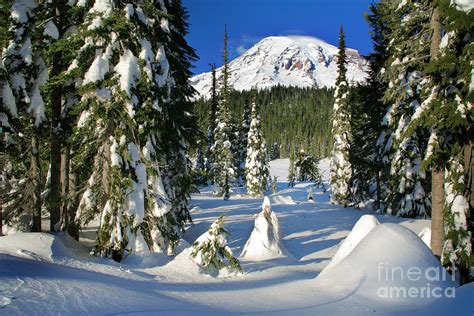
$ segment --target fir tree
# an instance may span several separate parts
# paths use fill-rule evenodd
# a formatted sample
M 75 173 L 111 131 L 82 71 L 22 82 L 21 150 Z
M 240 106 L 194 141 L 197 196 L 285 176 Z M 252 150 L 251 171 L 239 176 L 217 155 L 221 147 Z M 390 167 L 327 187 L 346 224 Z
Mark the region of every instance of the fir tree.
M 252 104 L 251 122 L 248 136 L 246 164 L 246 185 L 248 194 L 252 196 L 261 196 L 266 192 L 267 188 L 269 173 L 268 159 L 266 145 L 262 132 L 259 105 L 255 94 Z
M 87 15 L 79 33 L 83 39 L 83 44 L 70 71 L 82 77 L 82 97 L 79 105 L 82 110 L 75 136 L 80 151 L 77 155 L 75 165 L 77 169 L 88 170 L 89 179 L 80 203 L 78 218 L 83 225 L 101 213 L 98 235 L 93 251 L 97 254 L 120 260 L 130 252 L 151 251 L 169 251 L 177 240 L 186 207 L 182 191 L 173 189 L 179 184 L 186 188 L 188 162 L 185 154 L 186 146 L 183 129 L 187 120 L 180 117 L 189 105 L 183 100 L 193 92 L 187 83 L 188 72 L 176 66 L 186 58 L 187 47 L 171 46 L 170 42 L 180 37 L 170 31 L 182 33 L 176 24 L 172 29 L 169 21 L 163 14 L 172 8 L 155 3 L 156 7 L 150 7 L 148 2 L 143 4 L 116 4 L 110 1 L 98 1 L 91 7 L 86 7 Z M 175 116 L 170 114 L 171 105 L 176 105 Z M 174 8 L 175 19 L 180 19 L 179 10 Z
M 212 147 L 215 142 L 215 137 L 214 133 L 216 129 L 216 122 L 218 110 L 217 82 L 216 75 L 216 66 L 213 64 L 211 64 L 212 77 L 211 96 L 209 107 L 208 118 L 207 137 L 206 160 L 206 169 L 208 176 L 212 183 L 213 183 L 212 167 L 214 162 L 213 157 Z
M 240 185 L 245 179 L 245 165 L 247 153 L 248 137 L 250 127 L 251 117 L 251 108 L 249 103 L 245 103 L 244 105 L 242 117 L 242 123 L 239 131 L 238 144 L 239 145 L 236 165 L 237 169 L 237 180 Z
M 292 152 L 290 155 L 290 161 L 288 173 L 288 180 L 287 178 L 288 183 L 288 187 L 294 187 L 296 179 L 296 175 L 297 171 L 295 163 L 294 153 Z
M 335 101 L 334 106 L 332 131 L 334 140 L 330 169 L 331 202 L 346 206 L 351 203 L 350 194 L 350 184 L 352 173 L 352 168 L 349 159 L 349 142 L 351 133 L 349 124 L 350 116 L 348 100 L 348 85 L 346 77 L 346 67 L 345 34 L 341 25 L 339 41 L 338 66 L 338 76 L 336 82 Z
M 298 171 L 297 178 L 298 181 L 315 181 L 316 186 L 322 186 L 322 178 L 319 171 L 318 164 L 318 160 L 314 158 L 311 154 L 307 153 L 302 149 L 298 155 L 298 159 L 295 165 Z
M 203 185 L 207 182 L 206 179 L 207 179 L 206 172 L 204 155 L 203 153 L 201 144 L 198 141 L 195 166 L 194 167 L 195 182 L 199 185 Z
M 386 211 L 391 214 L 408 217 L 427 217 L 431 206 L 429 194 L 428 179 L 425 171 L 421 168 L 421 164 L 426 146 L 426 131 L 422 128 L 414 130 L 408 128 L 410 121 L 415 110 L 423 101 L 422 88 L 422 72 L 423 64 L 429 54 L 426 43 L 430 8 L 428 1 L 421 1 L 414 3 L 393 3 L 389 26 L 390 30 L 390 43 L 388 47 L 391 57 L 387 60 L 384 77 L 389 84 L 384 96 L 384 102 L 389 106 L 381 124 L 386 127 L 378 139 L 379 148 L 383 148 L 381 154 L 382 160 L 390 165 L 385 199 Z
M 272 190 L 272 194 L 276 194 L 278 190 L 278 187 L 277 176 L 274 176 L 272 180 L 272 184 L 271 186 Z
M 40 156 L 40 141 L 45 135 L 46 112 L 44 99 L 41 90 L 48 78 L 48 71 L 41 51 L 43 28 L 38 28 L 36 23 L 37 15 L 41 8 L 37 1 L 15 1 L 12 6 L 9 29 L 11 36 L 7 47 L 3 52 L 1 69 L 2 75 L 2 86 L 0 115 L 2 127 L 5 131 L 5 145 L 6 163 L 3 167 L 2 172 L 5 176 L 5 181 L 2 185 L 2 200 L 8 202 L 4 207 L 4 220 L 14 224 L 18 229 L 23 230 L 41 231 L 41 192 L 43 184 Z
M 391 7 L 387 0 L 372 4 L 366 18 L 371 28 L 371 36 L 374 48 L 373 52 L 368 56 L 369 62 L 369 76 L 366 83 L 352 90 L 351 97 L 351 128 L 353 135 L 351 146 L 351 163 L 353 167 L 352 194 L 353 199 L 356 205 L 374 197 L 374 210 L 384 210 L 382 202 L 385 198 L 385 192 L 384 187 L 387 181 L 389 162 L 383 160 L 383 156 L 378 155 L 383 152 L 376 143 L 383 130 L 381 122 L 386 110 L 386 106 L 382 100 L 388 85 L 383 75 L 388 57 L 389 26 Z M 371 192 L 370 187 L 375 183 L 375 192 Z
M 212 155 L 213 163 L 211 173 L 213 176 L 217 195 L 222 196 L 226 201 L 229 197 L 230 187 L 229 181 L 235 177 L 234 160 L 232 152 L 232 145 L 230 141 L 232 137 L 231 114 L 230 115 L 229 104 L 230 100 L 229 98 L 230 88 L 228 84 L 228 67 L 227 44 L 227 31 L 225 28 L 224 37 L 224 42 L 223 61 L 224 59 L 223 73 L 221 85 L 217 119 L 214 134 L 215 141 L 212 147 Z
M 431 168 L 433 176 L 432 181 L 433 194 L 432 231 L 431 247 L 434 254 L 441 257 L 441 261 L 451 273 L 455 273 L 461 283 L 467 282 L 469 278 L 470 257 L 472 252 L 472 224 L 469 209 L 472 205 L 472 191 L 468 179 L 472 179 L 472 140 L 468 135 L 472 134 L 472 107 L 468 103 L 473 101 L 472 67 L 471 63 L 473 51 L 472 44 L 472 23 L 474 11 L 466 12 L 459 10 L 448 1 L 440 1 L 431 4 L 432 10 L 430 25 L 430 62 L 426 65 L 425 72 L 429 76 L 426 100 L 415 110 L 409 129 L 424 127 L 431 130 L 424 162 L 426 167 Z
M 238 260 L 238 259 L 233 256 L 231 249 L 227 245 L 226 237 L 230 234 L 224 227 L 224 218 L 222 214 L 209 228 L 209 229 L 206 233 L 199 237 L 193 245 L 193 250 L 191 253 L 191 257 L 201 267 L 211 272 L 215 272 L 227 267 L 242 272 L 242 269 Z
M 197 59 L 196 51 L 186 43 L 185 37 L 188 33 L 188 14 L 181 0 L 164 2 L 163 12 L 169 15 L 169 17 L 162 17 L 160 23 L 164 37 L 164 49 L 171 70 L 168 74 L 167 85 L 169 89 L 167 96 L 164 100 L 165 126 L 162 132 L 162 147 L 167 152 L 167 156 L 164 171 L 165 188 L 172 204 L 172 212 L 179 228 L 183 233 L 185 223 L 192 221 L 189 211 L 189 203 L 190 195 L 194 190 L 191 162 L 187 155 L 190 145 L 197 141 L 198 131 L 196 119 L 192 113 L 193 104 L 189 98 L 195 93 L 189 82 L 191 75 L 192 62 Z

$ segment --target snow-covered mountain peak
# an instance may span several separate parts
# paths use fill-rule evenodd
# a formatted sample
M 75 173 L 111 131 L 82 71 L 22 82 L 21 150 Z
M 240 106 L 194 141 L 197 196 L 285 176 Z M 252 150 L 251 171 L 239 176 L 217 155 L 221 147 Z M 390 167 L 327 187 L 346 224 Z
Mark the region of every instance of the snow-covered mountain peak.
M 229 79 L 232 86 L 237 90 L 250 90 L 253 86 L 262 89 L 277 85 L 307 87 L 334 87 L 337 75 L 337 58 L 338 48 L 319 39 L 307 36 L 290 35 L 292 36 L 271 36 L 263 39 L 234 60 L 229 63 Z M 348 57 L 348 71 L 347 75 L 349 82 L 359 82 L 365 80 L 368 63 L 356 50 L 348 48 L 346 52 Z M 191 83 L 201 96 L 209 97 L 212 79 L 210 72 L 192 77 Z M 217 69 L 217 76 L 220 77 L 222 67 Z

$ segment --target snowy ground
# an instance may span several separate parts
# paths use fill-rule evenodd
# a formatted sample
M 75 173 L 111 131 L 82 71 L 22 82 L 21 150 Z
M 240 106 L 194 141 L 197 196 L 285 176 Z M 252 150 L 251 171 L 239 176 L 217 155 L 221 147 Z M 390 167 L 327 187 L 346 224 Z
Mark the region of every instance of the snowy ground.
M 318 189 L 314 189 L 314 201 L 307 201 L 309 183 L 299 184 L 294 188 L 286 188 L 287 160 L 276 160 L 271 163 L 272 175 L 278 176 L 278 194 L 270 197 L 272 208 L 279 218 L 284 246 L 289 257 L 257 262 L 241 260 L 243 274 L 227 272 L 214 276 L 203 273 L 189 257 L 190 246 L 220 214 L 226 216 L 226 227 L 231 233 L 228 242 L 235 255 L 239 256 L 254 226 L 254 214 L 259 213 L 262 199 L 247 198 L 244 190 L 236 188 L 229 202 L 212 197 L 208 189 L 194 195 L 192 200 L 194 225 L 188 229 L 178 249 L 179 254 L 172 258 L 163 255 L 131 256 L 121 263 L 89 256 L 87 247 L 64 236 L 54 236 L 46 234 L 15 234 L 0 238 L 0 315 L 29 314 L 189 314 L 253 313 L 298 314 L 364 314 L 369 313 L 442 315 L 448 312 L 463 315 L 472 315 L 474 311 L 472 300 L 474 289 L 472 284 L 456 289 L 456 298 L 385 299 L 372 294 L 378 284 L 376 262 L 400 263 L 405 268 L 414 265 L 424 269 L 436 263 L 422 241 L 408 230 L 417 234 L 430 224 L 428 220 L 399 219 L 391 216 L 375 216 L 380 223 L 397 223 L 409 229 L 392 224 L 375 226 L 357 245 L 342 247 L 345 256 L 338 255 L 341 261 L 317 277 L 327 265 L 360 217 L 371 211 L 339 207 L 329 203 L 328 195 Z M 435 285 L 445 288 L 458 285 L 449 280 Z M 327 181 L 328 161 L 322 161 L 321 168 Z M 412 286 L 399 281 L 397 285 Z

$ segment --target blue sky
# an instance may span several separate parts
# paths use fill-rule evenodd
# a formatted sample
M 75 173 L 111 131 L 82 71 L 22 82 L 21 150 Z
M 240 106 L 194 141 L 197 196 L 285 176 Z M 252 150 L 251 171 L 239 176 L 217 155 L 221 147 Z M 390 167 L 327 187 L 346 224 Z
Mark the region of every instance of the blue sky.
M 195 64 L 194 73 L 200 73 L 209 71 L 209 63 L 214 63 L 219 66 L 222 64 L 222 42 L 224 25 L 227 24 L 228 29 L 230 58 L 233 59 L 264 37 L 275 35 L 307 35 L 317 37 L 336 46 L 340 24 L 344 26 L 346 33 L 346 42 L 348 47 L 357 49 L 363 54 L 367 54 L 372 48 L 368 27 L 364 17 L 372 0 L 182 0 L 189 13 L 190 33 L 187 37 L 188 43 L 195 48 L 200 59 Z

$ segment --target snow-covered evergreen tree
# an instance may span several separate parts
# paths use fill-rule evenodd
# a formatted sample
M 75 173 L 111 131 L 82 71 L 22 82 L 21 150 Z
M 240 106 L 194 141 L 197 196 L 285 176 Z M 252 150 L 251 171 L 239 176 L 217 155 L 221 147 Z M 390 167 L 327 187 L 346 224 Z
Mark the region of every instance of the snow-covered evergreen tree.
M 188 71 L 183 69 L 187 64 L 177 66 L 186 56 L 186 48 L 170 42 L 183 32 L 176 24 L 171 24 L 165 15 L 171 8 L 162 1 L 147 1 L 143 3 L 117 3 L 107 0 L 97 0 L 91 7 L 80 1 L 77 6 L 86 6 L 87 14 L 79 33 L 83 39 L 83 45 L 69 71 L 81 77 L 82 98 L 80 104 L 82 112 L 78 122 L 77 136 L 80 150 L 77 167 L 89 170 L 89 179 L 80 203 L 78 217 L 81 223 L 86 223 L 101 213 L 99 230 L 94 249 L 94 253 L 120 260 L 130 252 L 153 251 L 169 251 L 178 239 L 178 231 L 186 215 L 186 203 L 183 190 L 186 186 L 188 162 L 185 152 L 187 146 L 183 129 L 187 119 L 179 116 L 190 106 L 183 100 L 193 92 L 187 83 Z M 182 19 L 178 9 L 174 8 L 175 19 Z M 174 115 L 170 114 L 172 105 L 176 106 Z M 180 5 L 180 1 L 174 1 L 175 5 Z
M 244 105 L 242 117 L 242 123 L 239 130 L 238 147 L 239 145 L 236 165 L 237 169 L 237 181 L 240 185 L 245 179 L 245 166 L 247 153 L 248 137 L 250 127 L 251 117 L 251 106 L 247 101 Z
M 215 191 L 217 195 L 222 196 L 226 201 L 230 196 L 230 181 L 235 177 L 236 173 L 234 168 L 235 164 L 232 148 L 231 140 L 233 131 L 232 129 L 230 112 L 229 107 L 230 97 L 229 99 L 230 89 L 228 81 L 228 67 L 227 44 L 227 30 L 224 31 L 224 51 L 223 55 L 224 63 L 222 81 L 220 93 L 216 123 L 216 128 L 214 132 L 214 136 L 215 142 L 211 149 L 213 162 L 211 172 L 214 178 Z
M 198 142 L 198 146 L 196 152 L 196 159 L 194 167 L 194 172 L 195 182 L 199 185 L 203 185 L 207 183 L 207 176 L 206 171 L 205 160 L 202 148 L 200 142 Z
M 389 106 L 381 124 L 387 127 L 378 138 L 378 146 L 382 149 L 380 155 L 383 161 L 390 164 L 385 201 L 386 211 L 391 214 L 408 217 L 427 217 L 431 206 L 427 176 L 421 165 L 426 145 L 426 132 L 422 128 L 414 130 L 408 128 L 413 114 L 416 109 L 423 101 L 423 75 L 421 71 L 429 53 L 429 48 L 427 44 L 430 8 L 429 1 L 417 1 L 415 2 L 394 2 L 390 15 L 390 41 L 389 45 L 390 57 L 385 68 L 384 78 L 390 83 L 385 93 L 384 102 Z
M 287 257 L 287 252 L 282 242 L 281 238 L 279 221 L 275 213 L 271 211 L 271 205 L 269 197 L 264 197 L 262 205 L 262 211 L 255 216 L 254 228 L 242 251 L 241 258 L 248 260 L 258 261 L 284 257 Z
M 348 83 L 346 77 L 347 70 L 346 67 L 345 35 L 341 25 L 339 40 L 339 50 L 337 63 L 338 65 L 338 76 L 336 81 L 336 85 L 332 132 L 334 140 L 330 166 L 330 178 L 331 200 L 332 203 L 340 204 L 346 206 L 351 203 L 350 192 L 350 183 L 352 175 L 352 168 L 349 159 L 349 142 L 351 133 L 349 124 L 350 116 L 348 100 Z
M 1 104 L 0 115 L 2 127 L 6 132 L 2 141 L 5 145 L 6 163 L 3 167 L 2 172 L 5 176 L 5 181 L 2 185 L 2 200 L 7 202 L 4 206 L 4 221 L 13 222 L 18 229 L 23 230 L 41 231 L 41 192 L 44 180 L 41 174 L 40 149 L 40 141 L 45 131 L 46 115 L 45 104 L 41 90 L 48 79 L 48 71 L 42 53 L 42 39 L 48 40 L 44 38 L 45 27 L 37 27 L 36 21 L 38 12 L 41 8 L 37 1 L 18 1 L 13 2 L 10 13 L 10 22 L 9 31 L 11 35 L 7 46 L 3 51 L 1 68 L 2 76 Z
M 474 10 L 464 11 L 449 1 L 440 1 L 432 4 L 433 11 L 438 10 L 438 20 L 431 23 L 432 34 L 430 49 L 431 59 L 425 70 L 430 79 L 426 89 L 428 93 L 426 99 L 417 107 L 410 123 L 411 130 L 422 127 L 428 128 L 431 132 L 425 157 L 425 165 L 441 174 L 443 182 L 436 206 L 444 209 L 441 214 L 433 214 L 432 227 L 436 220 L 445 231 L 437 231 L 433 226 L 432 233 L 432 246 L 434 253 L 441 256 L 442 263 L 452 272 L 456 273 L 462 284 L 469 279 L 470 258 L 472 251 L 472 227 L 470 221 L 470 209 L 472 201 L 472 190 L 469 186 L 468 179 L 472 179 L 472 137 L 470 137 L 472 127 L 473 73 L 472 67 L 473 41 L 472 21 L 474 14 Z M 434 246 L 433 238 L 437 238 Z
M 288 187 L 294 187 L 296 179 L 297 173 L 297 169 L 296 167 L 294 154 L 292 151 L 290 154 L 290 160 L 288 172 L 288 177 L 287 179 L 288 183 Z
M 165 126 L 161 133 L 161 146 L 167 153 L 166 163 L 164 168 L 165 188 L 171 201 L 172 211 L 178 226 L 184 232 L 184 223 L 192 221 L 189 211 L 189 201 L 190 195 L 194 188 L 191 162 L 187 154 L 190 144 L 197 140 L 198 131 L 196 119 L 192 114 L 193 103 L 189 101 L 194 92 L 189 82 L 191 75 L 192 63 L 197 57 L 193 48 L 188 45 L 185 39 L 189 26 L 187 22 L 188 13 L 180 0 L 164 1 L 163 12 L 171 17 L 161 17 L 160 22 L 164 37 L 164 51 L 169 64 L 169 70 L 166 84 L 169 90 L 163 101 Z
M 261 120 L 260 115 L 260 109 L 256 94 L 254 94 L 252 104 L 251 121 L 248 135 L 246 164 L 245 162 L 246 170 L 246 185 L 248 194 L 252 196 L 262 196 L 267 191 L 267 187 L 269 175 L 269 169 L 267 152 L 265 140 L 263 137 Z
M 386 178 L 389 168 L 389 161 L 382 161 L 382 157 L 377 154 L 383 151 L 375 144 L 383 129 L 380 123 L 386 111 L 386 107 L 382 100 L 388 85 L 383 75 L 388 57 L 389 31 L 387 21 L 392 9 L 388 1 L 379 1 L 370 5 L 366 19 L 371 29 L 371 36 L 374 48 L 373 52 L 369 54 L 369 71 L 366 83 L 353 88 L 350 95 L 351 109 L 351 128 L 352 134 L 350 158 L 353 170 L 351 193 L 355 206 L 374 198 L 374 210 L 384 209 L 380 202 L 384 199 Z
M 206 171 L 210 181 L 213 183 L 213 178 L 212 172 L 214 159 L 213 158 L 213 152 L 212 148 L 215 142 L 215 138 L 214 133 L 216 128 L 218 108 L 217 82 L 216 73 L 216 68 L 214 64 L 211 64 L 212 79 L 210 104 L 208 116 L 207 144 L 206 151 Z
M 199 266 L 212 272 L 218 271 L 224 268 L 230 268 L 242 272 L 242 269 L 237 258 L 234 257 L 231 249 L 227 245 L 227 241 L 226 239 L 229 233 L 224 226 L 224 218 L 222 214 L 210 227 L 208 231 L 199 237 L 193 245 L 193 249 L 191 253 L 191 257 Z
M 298 158 L 294 166 L 297 168 L 297 181 L 314 181 L 316 186 L 322 186 L 322 178 L 319 169 L 318 164 L 318 160 L 314 158 L 311 154 L 304 151 L 302 148 L 298 154 Z

